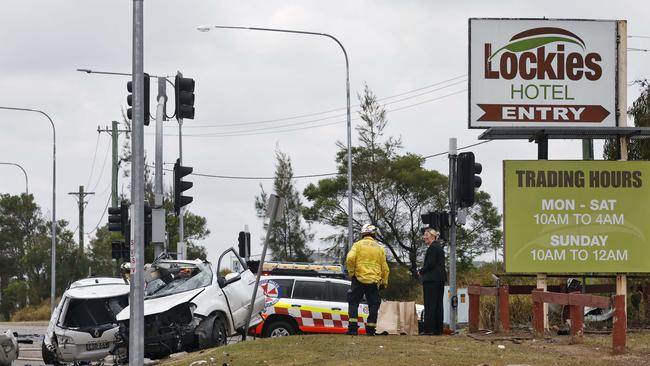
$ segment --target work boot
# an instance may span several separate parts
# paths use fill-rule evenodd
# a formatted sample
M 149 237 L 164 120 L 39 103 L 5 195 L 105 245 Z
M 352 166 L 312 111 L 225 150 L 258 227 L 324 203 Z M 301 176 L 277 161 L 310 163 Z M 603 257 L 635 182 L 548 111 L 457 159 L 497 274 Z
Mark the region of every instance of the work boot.
M 375 336 L 376 332 L 377 331 L 373 328 L 367 328 L 366 331 L 366 335 L 369 336 Z
M 348 331 L 344 334 L 349 335 L 354 335 L 354 336 L 358 335 L 358 330 L 356 329 L 348 329 Z

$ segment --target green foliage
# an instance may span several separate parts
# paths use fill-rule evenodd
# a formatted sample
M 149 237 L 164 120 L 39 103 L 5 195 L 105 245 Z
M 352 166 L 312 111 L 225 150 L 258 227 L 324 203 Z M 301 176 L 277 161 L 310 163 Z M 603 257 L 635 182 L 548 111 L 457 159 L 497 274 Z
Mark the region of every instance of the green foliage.
M 12 196 L 5 194 L 0 196 L 0 275 L 3 295 L 8 291 L 11 296 L 3 296 L 0 306 L 5 318 L 10 318 L 11 312 L 27 303 L 38 303 L 50 297 L 52 245 L 51 232 L 51 224 L 42 217 L 40 209 L 31 195 Z M 72 281 L 85 276 L 84 271 L 88 263 L 85 255 L 79 253 L 78 247 L 74 240 L 74 233 L 67 229 L 68 222 L 59 219 L 56 226 L 57 240 L 56 267 L 56 292 L 60 294 L 67 286 Z M 30 284 L 24 291 L 16 287 L 7 287 L 22 283 Z
M 308 228 L 303 227 L 302 211 L 303 207 L 299 193 L 294 186 L 291 160 L 289 156 L 276 149 L 276 169 L 273 187 L 276 194 L 285 200 L 282 220 L 276 222 L 269 240 L 269 247 L 272 252 L 272 260 L 287 261 L 307 262 L 312 252 L 308 247 L 307 243 L 312 240 L 314 235 L 308 232 Z M 268 206 L 268 196 L 261 184 L 261 192 L 260 196 L 255 197 L 255 207 L 259 218 L 265 218 Z
M 394 263 L 389 263 L 390 271 L 388 285 L 386 289 L 381 290 L 381 295 L 382 299 L 394 301 L 414 301 L 419 304 L 423 304 L 422 286 L 420 282 L 412 278 L 409 268 L 406 266 Z
M 428 170 L 423 167 L 425 159 L 413 153 L 401 154 L 401 139 L 390 136 L 385 138 L 384 129 L 388 123 L 384 108 L 379 105 L 375 96 L 366 84 L 363 95 L 359 96 L 361 107 L 360 117 L 363 122 L 357 126 L 360 141 L 352 150 L 353 183 L 352 192 L 354 207 L 353 227 L 357 232 L 364 223 L 372 223 L 380 228 L 380 240 L 386 247 L 393 261 L 408 268 L 413 279 L 418 279 L 417 271 L 424 249 L 420 233 L 421 215 L 429 211 L 446 209 L 448 180 L 446 176 L 435 170 Z M 340 229 L 338 233 L 326 238 L 332 245 L 329 249 L 331 255 L 341 258 L 346 240 L 348 215 L 347 204 L 347 149 L 339 142 L 340 149 L 336 158 L 339 175 L 334 178 L 328 178 L 307 186 L 303 193 L 311 205 L 302 211 L 308 221 L 321 223 Z M 469 210 L 468 225 L 458 228 L 457 251 L 461 269 L 470 267 L 473 258 L 501 245 L 500 217 L 486 192 L 478 192 L 477 204 Z
M 186 243 L 187 255 L 187 259 L 206 259 L 207 255 L 205 247 L 197 244 L 196 241 L 205 239 L 209 236 L 210 231 L 207 227 L 207 221 L 205 217 L 197 215 L 186 209 L 183 214 L 184 224 L 184 242 Z M 166 220 L 166 227 L 169 243 L 169 252 L 174 253 L 177 251 L 177 246 L 179 239 L 178 226 L 179 228 L 179 218 L 173 214 L 173 198 L 171 193 L 165 197 L 164 204 L 165 209 L 168 214 Z M 151 252 L 151 260 L 153 260 L 153 252 Z
M 650 127 L 650 82 L 647 79 L 634 81 L 641 89 L 641 95 L 636 99 L 628 110 L 628 117 L 634 118 L 634 127 Z M 650 139 L 635 139 L 629 141 L 628 148 L 628 160 L 650 160 Z M 605 160 L 615 160 L 619 159 L 618 142 L 613 139 L 605 141 L 603 156 Z

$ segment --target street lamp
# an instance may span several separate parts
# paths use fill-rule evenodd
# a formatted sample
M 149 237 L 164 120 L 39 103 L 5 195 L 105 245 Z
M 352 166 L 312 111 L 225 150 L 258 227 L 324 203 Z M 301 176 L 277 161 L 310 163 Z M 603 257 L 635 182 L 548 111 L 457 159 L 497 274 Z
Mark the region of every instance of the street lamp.
M 352 162 L 351 139 L 351 125 L 350 102 L 349 69 L 349 65 L 347 53 L 345 49 L 339 40 L 330 34 L 304 31 L 270 28 L 248 27 L 232 26 L 210 25 L 203 25 L 196 28 L 198 31 L 207 32 L 213 29 L 236 29 L 261 31 L 289 33 L 322 36 L 327 37 L 333 40 L 339 45 L 343 52 L 345 58 L 346 70 L 346 91 L 347 113 L 347 144 L 348 170 L 347 174 L 348 186 L 348 240 L 345 246 L 345 250 L 344 257 L 353 242 L 353 233 L 352 226 L 353 222 L 352 201 Z
M 26 184 L 25 190 L 25 194 L 27 195 L 29 194 L 28 189 L 28 179 L 27 174 L 24 168 L 18 164 L 9 162 L 0 162 L 0 165 L 12 165 L 16 166 L 22 170 L 25 176 L 25 186 Z
M 34 112 L 40 113 L 48 119 L 51 124 L 53 132 L 53 173 L 52 196 L 52 217 L 51 234 L 52 238 L 51 259 L 51 312 L 52 314 L 55 306 L 56 280 L 55 282 L 56 268 L 56 133 L 55 126 L 51 118 L 44 112 L 40 110 L 24 108 L 6 107 L 0 106 L 0 109 L 8 110 Z

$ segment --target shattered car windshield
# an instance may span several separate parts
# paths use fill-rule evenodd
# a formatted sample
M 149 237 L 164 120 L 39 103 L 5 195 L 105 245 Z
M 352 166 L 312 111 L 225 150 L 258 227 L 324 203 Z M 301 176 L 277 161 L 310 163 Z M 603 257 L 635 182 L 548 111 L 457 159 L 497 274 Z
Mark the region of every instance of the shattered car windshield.
M 146 284 L 145 295 L 148 298 L 152 298 L 170 295 L 208 286 L 211 284 L 213 274 L 210 267 L 207 263 L 167 263 L 163 262 L 158 264 L 153 268 L 152 275 L 153 279 Z

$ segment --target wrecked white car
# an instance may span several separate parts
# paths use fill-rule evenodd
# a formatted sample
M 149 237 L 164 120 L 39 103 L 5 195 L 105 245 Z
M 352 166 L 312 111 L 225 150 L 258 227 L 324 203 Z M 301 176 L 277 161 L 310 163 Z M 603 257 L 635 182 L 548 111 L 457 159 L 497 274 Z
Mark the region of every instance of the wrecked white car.
M 128 304 L 129 285 L 122 279 L 114 278 L 98 277 L 83 279 L 72 283 L 64 293 L 59 303 L 53 311 L 42 345 L 42 353 L 43 361 L 47 364 L 59 364 L 68 362 L 99 361 L 109 355 L 109 350 L 115 345 L 118 326 L 115 316 Z
M 151 359 L 158 359 L 173 353 L 183 351 L 192 351 L 209 347 L 225 345 L 228 337 L 244 331 L 256 278 L 243 261 L 231 247 L 221 255 L 216 270 L 210 262 L 198 260 L 193 261 L 164 259 L 156 261 L 146 270 L 144 310 L 144 356 Z M 120 327 L 120 342 L 114 353 L 120 362 L 126 362 L 128 358 L 129 321 L 130 310 L 127 306 L 117 317 Z M 249 327 L 254 327 L 262 321 L 259 313 L 264 309 L 264 292 L 258 289 Z M 222 260 L 228 252 L 238 263 L 239 272 L 230 273 L 223 277 L 218 275 Z

